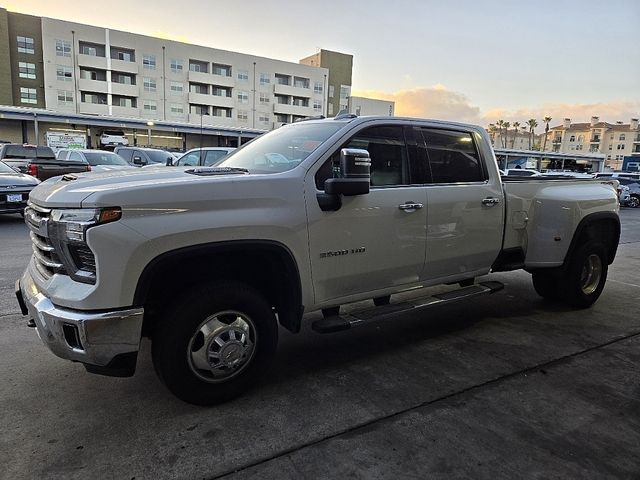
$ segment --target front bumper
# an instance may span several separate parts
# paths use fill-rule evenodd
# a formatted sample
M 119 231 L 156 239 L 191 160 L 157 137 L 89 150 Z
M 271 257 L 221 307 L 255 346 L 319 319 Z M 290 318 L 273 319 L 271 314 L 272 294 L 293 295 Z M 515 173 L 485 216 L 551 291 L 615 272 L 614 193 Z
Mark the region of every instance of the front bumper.
M 89 371 L 106 375 L 125 376 L 132 375 L 135 370 L 135 362 L 139 348 L 143 318 L 143 308 L 94 312 L 72 310 L 56 306 L 40 291 L 27 270 L 16 284 L 16 294 L 23 314 L 28 315 L 34 320 L 38 336 L 53 353 L 61 358 L 83 363 Z

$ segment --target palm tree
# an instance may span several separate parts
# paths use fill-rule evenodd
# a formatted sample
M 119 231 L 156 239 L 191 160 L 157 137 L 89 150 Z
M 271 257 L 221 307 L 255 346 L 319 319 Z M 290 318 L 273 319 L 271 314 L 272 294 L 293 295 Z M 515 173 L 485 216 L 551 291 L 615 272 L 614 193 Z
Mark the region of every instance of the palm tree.
M 495 146 L 495 136 L 497 129 L 495 124 L 491 123 L 488 125 L 488 129 L 487 129 L 491 139 L 493 145 Z
M 507 148 L 507 144 L 508 130 L 511 125 L 510 126 L 510 122 L 504 122 L 503 126 L 504 126 L 505 131 L 504 142 L 504 148 Z
M 535 119 L 531 118 L 532 119 L 529 119 L 527 123 L 529 127 L 529 134 L 530 132 L 529 139 L 529 150 L 531 150 L 533 141 L 535 134 L 534 130 L 538 125 L 537 121 Z
M 549 124 L 552 119 L 552 117 L 547 116 L 545 117 L 544 117 L 543 121 L 545 124 L 545 135 L 543 147 L 542 151 L 545 151 L 546 149 L 547 136 L 549 129 Z
M 514 136 L 512 142 L 511 148 L 514 148 L 515 142 L 517 137 L 519 126 L 520 128 L 520 124 L 519 122 L 515 122 L 513 123 L 514 131 Z
M 504 128 L 505 123 L 504 121 L 500 119 L 496 123 L 500 137 L 501 145 L 502 146 L 503 139 L 502 130 L 503 126 Z

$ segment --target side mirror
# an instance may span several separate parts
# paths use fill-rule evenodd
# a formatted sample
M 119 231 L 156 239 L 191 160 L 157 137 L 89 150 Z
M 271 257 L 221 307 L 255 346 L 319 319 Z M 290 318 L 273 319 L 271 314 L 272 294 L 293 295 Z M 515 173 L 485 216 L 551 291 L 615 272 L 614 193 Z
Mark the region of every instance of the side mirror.
M 325 193 L 331 195 L 341 194 L 347 196 L 351 196 L 364 194 L 368 194 L 370 190 L 370 174 L 371 162 L 369 152 L 363 149 L 355 149 L 343 148 L 340 154 L 340 178 L 331 178 L 326 180 L 324 186 Z
M 133 156 L 133 163 L 136 165 L 144 165 L 147 163 L 139 156 Z
M 166 164 L 166 166 L 172 166 L 173 164 L 173 157 L 167 157 Z

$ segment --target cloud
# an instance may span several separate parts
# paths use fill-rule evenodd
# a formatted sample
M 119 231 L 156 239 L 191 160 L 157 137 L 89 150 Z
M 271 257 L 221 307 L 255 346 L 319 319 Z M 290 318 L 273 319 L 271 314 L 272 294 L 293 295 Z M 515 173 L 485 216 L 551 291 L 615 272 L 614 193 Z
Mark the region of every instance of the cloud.
M 638 118 L 640 113 L 640 101 L 617 101 L 607 103 L 575 104 L 558 103 L 554 104 L 545 104 L 539 107 L 523 108 L 512 110 L 497 108 L 485 112 L 482 116 L 482 124 L 493 123 L 500 119 L 511 122 L 516 121 L 524 122 L 531 118 L 537 119 L 539 124 L 543 124 L 541 119 L 547 116 L 553 117 L 550 126 L 561 125 L 564 118 L 570 118 L 572 123 L 589 122 L 592 116 L 598 116 L 600 120 L 612 123 L 620 120 L 627 124 L 631 118 Z
M 392 101 L 395 101 L 395 115 L 400 116 L 428 118 L 451 120 L 472 123 L 479 123 L 482 119 L 479 108 L 471 104 L 466 96 L 460 93 L 448 90 L 444 85 L 439 84 L 431 87 L 423 87 L 403 90 L 393 93 L 377 91 L 354 91 L 353 95 Z

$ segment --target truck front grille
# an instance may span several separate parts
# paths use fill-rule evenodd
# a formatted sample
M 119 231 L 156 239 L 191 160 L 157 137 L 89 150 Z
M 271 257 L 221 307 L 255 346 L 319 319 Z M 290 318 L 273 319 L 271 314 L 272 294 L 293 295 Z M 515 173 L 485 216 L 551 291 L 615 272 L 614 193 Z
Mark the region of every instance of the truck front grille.
M 67 274 L 64 266 L 49 237 L 49 233 L 48 229 L 49 225 L 51 210 L 36 205 L 30 202 L 25 210 L 25 221 L 30 230 L 30 235 L 34 256 L 35 264 L 40 273 L 46 278 L 50 278 L 54 273 Z

